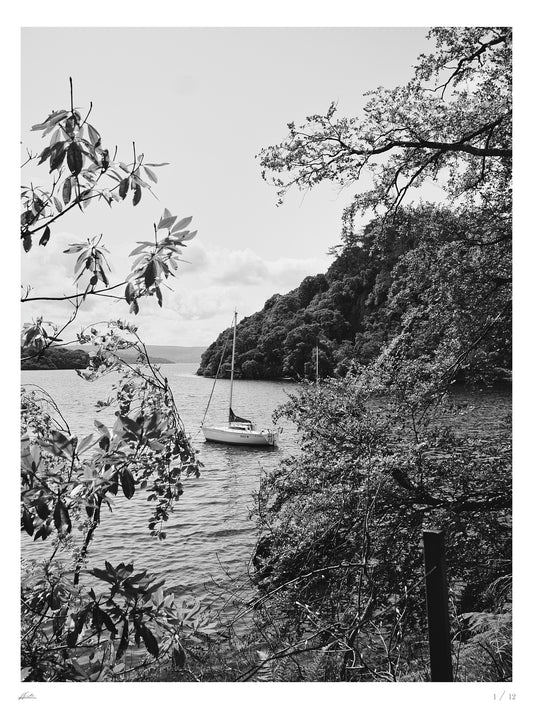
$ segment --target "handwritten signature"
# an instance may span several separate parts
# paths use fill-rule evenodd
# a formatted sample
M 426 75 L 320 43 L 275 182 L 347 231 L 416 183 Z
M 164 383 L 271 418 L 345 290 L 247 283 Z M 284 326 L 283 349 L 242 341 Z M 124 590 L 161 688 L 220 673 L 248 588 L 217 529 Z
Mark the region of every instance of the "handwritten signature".
M 26 699 L 36 699 L 35 695 L 34 695 L 30 692 L 26 692 L 28 691 L 24 692 L 18 697 L 19 700 Z

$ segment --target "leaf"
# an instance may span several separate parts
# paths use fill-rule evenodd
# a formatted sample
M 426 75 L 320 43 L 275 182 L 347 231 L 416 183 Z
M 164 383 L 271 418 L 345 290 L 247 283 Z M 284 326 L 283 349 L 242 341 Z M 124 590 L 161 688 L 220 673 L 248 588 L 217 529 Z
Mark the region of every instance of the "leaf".
M 119 195 L 121 199 L 124 199 L 128 191 L 130 183 L 130 179 L 131 178 L 127 177 L 120 182 L 119 189 Z
M 133 256 L 141 253 L 145 250 L 146 246 L 146 242 L 142 242 L 142 244 L 134 249 L 129 255 L 129 256 Z
M 34 220 L 35 216 L 32 211 L 33 210 L 25 210 L 21 215 L 21 224 L 22 226 L 31 224 Z
M 76 629 L 72 629 L 74 630 L 68 632 L 66 636 L 66 642 L 68 647 L 73 649 L 76 645 L 78 638 L 79 633 Z
M 39 241 L 40 246 L 41 245 L 45 247 L 48 242 L 51 234 L 50 228 L 47 224 Z
M 158 224 L 158 229 L 171 228 L 175 221 L 177 217 L 173 216 L 168 216 L 170 217 L 161 218 Z
M 54 197 L 53 199 L 55 207 L 58 212 L 62 212 L 63 210 L 63 206 L 60 201 L 57 197 Z
M 91 447 L 93 440 L 93 434 L 89 434 L 82 438 L 77 447 L 76 451 L 78 455 L 83 453 Z
M 102 629 L 103 618 L 101 609 L 97 605 L 93 605 L 92 614 L 93 625 L 96 630 L 99 639 Z
M 159 306 L 162 307 L 162 295 L 161 291 L 159 287 L 156 287 L 155 290 Z
M 42 520 L 46 520 L 50 515 L 50 511 L 46 501 L 45 497 L 41 495 L 37 500 L 35 504 L 35 508 L 38 515 Z
M 50 147 L 53 147 L 54 144 L 60 141 L 61 133 L 60 129 L 58 128 L 53 134 L 50 141 Z
M 140 627 L 140 633 L 145 643 L 147 649 L 149 653 L 155 657 L 158 657 L 159 653 L 159 648 L 158 643 L 154 635 L 146 625 L 142 624 Z
M 80 254 L 77 259 L 74 268 L 74 273 L 77 273 L 80 268 L 84 265 L 84 270 L 88 266 L 92 266 L 92 260 L 87 256 L 88 250 L 84 249 Z M 68 251 L 71 253 L 73 251 Z
M 71 178 L 67 177 L 63 185 L 62 192 L 63 201 L 65 205 L 69 203 L 71 196 Z
M 173 230 L 176 231 L 181 229 L 185 229 L 191 222 L 193 218 L 192 216 L 190 217 L 184 218 L 182 219 L 175 225 Z
M 126 303 L 131 304 L 134 299 L 135 294 L 135 290 L 134 286 L 130 283 L 126 284 L 125 295 Z
M 91 125 L 87 123 L 87 127 L 90 141 L 94 147 L 99 147 L 101 143 L 101 137 L 97 130 Z
M 62 252 L 68 254 L 72 253 L 76 253 L 86 248 L 86 244 L 71 244 L 67 249 Z
M 34 531 L 33 519 L 28 509 L 24 507 L 22 515 L 22 526 L 28 535 L 32 536 Z
M 54 509 L 54 523 L 57 530 L 61 533 L 70 533 L 72 526 L 67 508 L 59 496 Z
M 38 327 L 36 325 L 29 327 L 25 334 L 24 346 L 27 346 L 36 335 L 40 332 Z
M 131 304 L 130 308 L 130 312 L 134 314 L 138 314 L 139 312 L 139 308 L 138 304 L 137 299 L 134 299 Z
M 156 266 L 153 260 L 150 260 L 146 267 L 144 274 L 145 287 L 148 289 L 155 283 L 157 271 Z
M 186 661 L 186 654 L 181 644 L 182 643 L 177 642 L 173 647 L 172 654 L 173 660 L 176 666 L 181 669 L 184 668 Z
M 37 124 L 31 127 L 31 131 L 38 130 L 43 130 L 49 127 L 57 124 L 57 123 L 68 115 L 68 112 L 65 110 L 53 111 L 44 122 L 40 124 Z
M 38 164 L 42 164 L 44 161 L 48 159 L 52 151 L 50 146 L 46 146 L 48 147 L 45 147 L 40 156 L 40 160 L 39 160 Z
M 125 564 L 121 561 L 117 566 L 115 570 L 117 577 L 121 579 L 127 579 L 133 571 L 134 567 L 132 563 Z
M 135 491 L 135 484 L 134 479 L 131 473 L 127 470 L 123 470 L 120 474 L 120 478 L 122 489 L 126 498 L 130 500 L 133 496 Z
M 83 155 L 79 145 L 76 141 L 72 141 L 68 147 L 67 156 L 67 163 L 70 170 L 72 174 L 77 175 L 80 173 L 83 167 Z
M 115 579 L 114 575 L 110 575 L 108 571 L 103 569 L 93 568 L 89 573 L 99 579 L 107 582 L 108 583 L 114 583 Z
M 198 231 L 194 231 L 186 234 L 185 236 L 181 237 L 181 241 L 187 241 L 191 240 L 196 236 L 197 232 Z
M 140 202 L 142 195 L 142 189 L 140 185 L 136 184 L 134 191 L 133 204 L 133 206 L 135 206 Z
M 112 640 L 116 637 L 117 631 L 116 627 L 111 618 L 105 610 L 99 608 L 99 612 L 102 619 L 107 629 L 110 632 Z
M 129 639 L 129 629 L 128 620 L 124 618 L 124 622 L 122 630 L 121 637 L 117 651 L 116 657 L 118 661 L 122 657 L 124 653 L 127 648 Z
M 143 167 L 148 177 L 155 183 L 159 182 L 158 181 L 156 174 L 145 165 Z
M 36 532 L 34 537 L 34 541 L 42 537 L 43 541 L 51 534 L 51 529 L 49 525 L 47 524 L 43 524 Z
M 118 473 L 115 473 L 110 479 L 110 483 L 108 488 L 107 489 L 108 492 L 113 495 L 116 496 L 118 492 Z
M 107 276 L 105 272 L 101 266 L 98 266 L 98 272 L 101 279 L 106 286 L 109 286 L 109 282 Z
M 32 246 L 32 238 L 31 234 L 25 234 L 23 238 L 23 247 L 25 252 L 28 253 Z
M 43 442 L 42 445 L 50 450 L 54 455 L 71 458 L 73 451 L 73 447 L 71 441 L 63 434 L 59 431 L 52 430 L 50 433 L 50 438 Z
M 43 211 L 43 210 L 45 206 L 43 202 L 39 197 L 35 196 L 33 200 L 33 208 L 37 214 L 38 214 Z
M 52 151 L 52 155 L 50 159 L 50 172 L 61 167 L 66 153 L 65 144 L 64 142 L 59 142 L 53 145 Z

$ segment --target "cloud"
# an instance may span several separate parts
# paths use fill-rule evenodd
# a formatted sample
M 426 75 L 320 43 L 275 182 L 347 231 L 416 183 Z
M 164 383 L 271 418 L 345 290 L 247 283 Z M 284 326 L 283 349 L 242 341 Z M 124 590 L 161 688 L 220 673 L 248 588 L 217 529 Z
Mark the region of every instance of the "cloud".
M 233 283 L 237 282 L 241 285 L 247 285 L 260 283 L 267 279 L 269 274 L 269 270 L 266 262 L 250 249 L 248 248 L 240 251 L 223 251 L 219 250 L 214 254 L 213 261 L 216 261 L 216 268 L 213 269 L 213 280 L 222 283 Z
M 81 308 L 75 323 L 64 334 L 70 340 L 81 328 L 95 322 L 118 318 L 123 318 L 139 325 L 139 333 L 148 344 L 200 345 L 211 343 L 221 331 L 229 326 L 234 307 L 242 318 L 261 309 L 267 299 L 275 293 L 284 293 L 298 286 L 304 277 L 326 271 L 332 257 L 266 258 L 250 248 L 232 250 L 218 247 L 208 248 L 197 238 L 184 250 L 183 256 L 189 263 L 181 262 L 177 277 L 166 282 L 172 289 L 163 288 L 163 308 L 159 308 L 154 297 L 140 302 L 140 315 L 130 315 L 126 303 L 103 297 L 88 298 Z M 75 292 L 72 272 L 76 257 L 62 253 L 68 244 L 79 240 L 70 233 L 58 233 L 54 238 L 53 248 L 36 246 L 22 258 L 23 272 L 22 282 L 35 284 L 35 295 L 56 296 Z M 40 315 L 61 325 L 67 320 L 73 309 L 69 302 L 53 301 L 37 301 L 23 306 L 23 320 L 28 321 Z M 113 257 L 125 266 L 126 257 L 113 249 Z M 113 281 L 122 280 L 115 272 Z
M 200 240 L 194 242 L 182 256 L 192 263 L 181 263 L 181 274 L 183 278 L 192 273 L 199 274 L 205 282 L 243 286 L 269 283 L 276 287 L 281 287 L 289 289 L 296 287 L 305 276 L 314 274 L 326 270 L 331 260 L 331 256 L 298 258 L 280 257 L 275 259 L 265 258 L 249 248 L 238 250 L 232 250 L 220 248 L 207 249 Z

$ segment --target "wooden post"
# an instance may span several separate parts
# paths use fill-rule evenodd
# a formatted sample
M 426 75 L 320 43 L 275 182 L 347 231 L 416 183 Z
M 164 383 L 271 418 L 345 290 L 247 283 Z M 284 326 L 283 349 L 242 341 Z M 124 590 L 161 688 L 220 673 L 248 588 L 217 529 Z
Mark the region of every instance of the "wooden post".
M 448 590 L 446 576 L 444 546 L 444 533 L 441 529 L 423 530 L 423 538 L 426 590 L 431 676 L 431 682 L 453 682 L 453 676 L 448 605 Z

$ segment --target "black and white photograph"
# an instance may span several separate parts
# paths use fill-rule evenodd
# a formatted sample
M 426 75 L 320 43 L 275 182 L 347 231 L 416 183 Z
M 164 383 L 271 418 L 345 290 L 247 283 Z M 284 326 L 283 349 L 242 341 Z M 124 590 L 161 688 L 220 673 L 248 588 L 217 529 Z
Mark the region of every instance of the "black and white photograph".
M 167 23 L 155 26 L 103 26 L 26 23 L 20 31 L 20 431 L 21 442 L 19 590 L 20 697 L 38 703 L 50 686 L 104 685 L 114 698 L 163 689 L 173 705 L 207 685 L 247 685 L 284 686 L 312 697 L 315 684 L 352 707 L 372 685 L 397 685 L 397 706 L 410 706 L 405 690 L 432 687 L 433 696 L 458 685 L 481 692 L 481 706 L 517 704 L 513 658 L 512 225 L 513 23 L 489 24 L 481 12 L 478 22 L 392 24 L 308 26 L 304 17 L 286 26 Z

